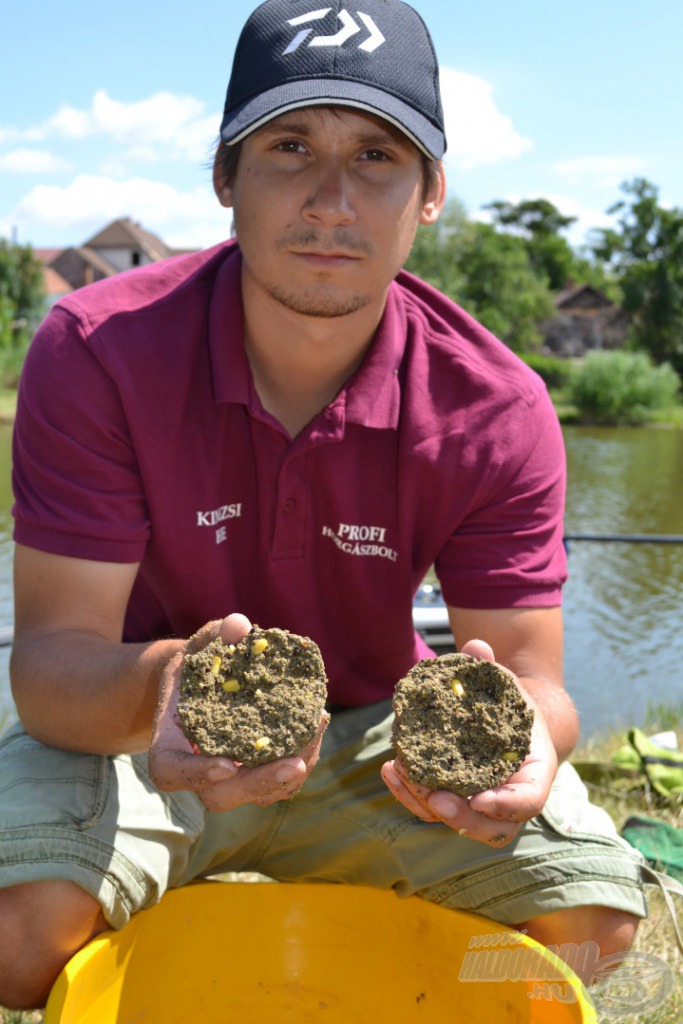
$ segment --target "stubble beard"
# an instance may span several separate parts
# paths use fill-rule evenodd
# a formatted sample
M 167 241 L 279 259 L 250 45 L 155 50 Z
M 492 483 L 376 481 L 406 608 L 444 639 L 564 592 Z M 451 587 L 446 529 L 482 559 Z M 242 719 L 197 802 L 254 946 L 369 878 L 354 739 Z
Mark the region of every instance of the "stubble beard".
M 298 293 L 278 285 L 271 285 L 268 291 L 273 298 L 288 309 L 302 315 L 317 318 L 340 318 L 354 313 L 368 305 L 372 299 L 369 294 L 357 292 L 344 296 L 336 296 L 325 292 L 324 285 L 314 294 Z
M 308 284 L 299 291 L 285 284 L 273 283 L 268 289 L 272 297 L 287 308 L 302 315 L 318 318 L 338 318 L 352 314 L 368 305 L 371 301 L 371 294 L 359 291 L 339 295 L 324 279 Z M 360 242 L 344 230 L 335 231 L 333 239 L 322 240 L 318 231 L 312 229 L 307 231 L 293 232 L 278 240 L 276 248 L 279 252 L 291 249 L 325 251 L 345 251 L 351 256 L 363 255 L 372 257 L 374 253 L 372 246 L 366 242 Z

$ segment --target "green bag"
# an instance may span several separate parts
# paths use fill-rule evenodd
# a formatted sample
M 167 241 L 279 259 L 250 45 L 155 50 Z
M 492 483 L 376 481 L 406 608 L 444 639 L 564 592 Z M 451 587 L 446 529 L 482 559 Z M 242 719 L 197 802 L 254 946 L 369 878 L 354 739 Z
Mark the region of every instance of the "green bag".
M 667 823 L 644 816 L 632 816 L 626 821 L 621 831 L 623 838 L 642 853 L 645 858 L 655 869 L 662 871 L 683 883 L 683 831 Z
M 619 767 L 625 769 L 640 769 L 644 772 L 653 788 L 661 795 L 667 798 L 683 796 L 683 753 L 666 749 L 655 744 L 637 728 L 630 728 L 626 735 L 629 744 L 618 749 L 612 756 L 612 762 Z

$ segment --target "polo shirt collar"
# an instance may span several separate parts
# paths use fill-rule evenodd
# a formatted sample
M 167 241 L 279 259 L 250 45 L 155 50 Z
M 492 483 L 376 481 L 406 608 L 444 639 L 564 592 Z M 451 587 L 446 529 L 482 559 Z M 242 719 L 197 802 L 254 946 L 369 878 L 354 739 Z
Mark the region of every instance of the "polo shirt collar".
M 392 283 L 389 289 L 385 311 L 372 343 L 358 370 L 349 380 L 338 397 L 346 396 L 346 421 L 373 428 L 386 429 L 396 429 L 399 420 L 400 396 L 399 369 L 406 343 L 406 329 L 400 310 L 400 299 L 396 285 Z
M 241 288 L 241 254 L 234 241 L 226 247 L 223 260 L 215 277 L 209 305 L 209 346 L 214 398 L 215 402 L 231 402 L 250 406 L 254 397 L 253 380 L 244 345 L 244 319 Z
M 400 402 L 399 368 L 405 346 L 405 325 L 397 286 L 393 282 L 389 289 L 385 311 L 371 346 L 358 369 L 330 405 L 345 421 L 372 428 L 393 429 L 398 425 Z M 238 403 L 253 408 L 260 405 L 256 396 L 251 372 L 244 346 L 243 329 L 244 320 L 241 291 L 241 255 L 236 245 L 231 242 L 216 276 L 210 301 L 209 316 L 209 348 L 215 401 Z

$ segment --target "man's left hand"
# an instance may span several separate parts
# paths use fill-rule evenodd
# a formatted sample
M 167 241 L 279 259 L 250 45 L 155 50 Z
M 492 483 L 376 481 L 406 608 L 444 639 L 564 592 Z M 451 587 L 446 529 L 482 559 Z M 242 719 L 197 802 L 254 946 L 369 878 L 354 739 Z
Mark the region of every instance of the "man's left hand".
M 558 767 L 557 755 L 542 713 L 528 695 L 523 694 L 535 711 L 529 753 L 520 768 L 501 785 L 466 798 L 447 791 L 433 791 L 410 781 L 399 759 L 385 763 L 382 768 L 382 777 L 392 793 L 405 807 L 423 820 L 429 822 L 442 822 L 464 836 L 497 847 L 505 846 L 516 836 L 523 822 L 531 819 L 541 811 L 546 801 Z M 491 648 L 481 641 L 472 641 L 463 647 L 463 652 L 480 659 L 495 660 Z

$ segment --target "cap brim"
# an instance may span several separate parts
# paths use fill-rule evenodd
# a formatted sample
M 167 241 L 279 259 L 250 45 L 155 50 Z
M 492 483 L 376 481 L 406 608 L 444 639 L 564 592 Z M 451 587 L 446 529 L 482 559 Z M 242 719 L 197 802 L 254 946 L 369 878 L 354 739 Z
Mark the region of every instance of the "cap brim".
M 443 157 L 446 147 L 444 132 L 413 108 L 391 94 L 359 82 L 322 78 L 290 82 L 260 94 L 234 110 L 225 112 L 220 132 L 221 138 L 226 144 L 235 144 L 263 125 L 288 111 L 313 106 L 346 106 L 367 112 L 393 125 L 429 157 L 439 160 Z

